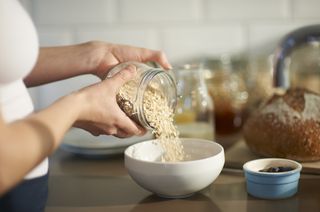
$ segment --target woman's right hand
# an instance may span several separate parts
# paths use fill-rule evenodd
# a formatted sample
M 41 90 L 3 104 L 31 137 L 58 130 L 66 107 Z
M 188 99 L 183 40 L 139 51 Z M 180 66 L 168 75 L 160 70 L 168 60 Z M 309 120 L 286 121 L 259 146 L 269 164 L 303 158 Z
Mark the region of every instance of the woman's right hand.
M 116 99 L 116 95 L 121 86 L 131 79 L 136 75 L 136 70 L 135 66 L 128 66 L 112 77 L 104 80 L 103 81 L 80 90 L 74 94 L 80 96 L 82 103 L 79 116 L 74 126 L 85 130 L 96 136 L 101 134 L 112 135 L 123 138 L 135 135 L 143 135 L 146 131 L 145 129 L 139 126 L 128 117 L 121 109 L 118 105 Z

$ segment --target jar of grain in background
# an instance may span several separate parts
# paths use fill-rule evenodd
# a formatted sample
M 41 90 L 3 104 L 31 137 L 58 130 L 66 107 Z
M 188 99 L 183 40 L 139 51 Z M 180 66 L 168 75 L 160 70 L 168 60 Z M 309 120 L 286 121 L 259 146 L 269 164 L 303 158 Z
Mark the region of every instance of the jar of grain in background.
M 153 129 L 155 124 L 154 122 L 164 117 L 170 117 L 170 112 L 172 115 L 176 105 L 177 93 L 176 84 L 174 79 L 168 71 L 165 71 L 161 68 L 152 67 L 143 63 L 135 62 L 126 62 L 118 65 L 109 71 L 107 78 L 111 77 L 129 65 L 134 65 L 138 73 L 134 79 L 129 81 L 121 87 L 117 95 L 117 101 L 121 109 L 133 120 L 138 124 L 147 129 Z M 160 104 L 155 104 L 155 102 L 160 102 Z
M 208 72 L 206 77 L 206 81 L 211 97 L 213 98 L 215 110 L 213 114 L 215 120 L 216 140 L 225 147 L 229 147 L 230 146 L 241 137 L 241 132 L 247 113 L 248 90 L 246 80 L 250 77 L 245 75 L 248 73 L 247 68 L 246 60 L 239 58 L 233 58 L 229 55 L 225 54 L 217 58 L 212 58 L 204 64 Z
M 212 140 L 214 139 L 214 120 L 212 115 L 214 110 L 212 100 L 209 95 L 204 76 L 203 70 L 201 65 L 195 64 L 186 64 L 186 65 L 176 68 L 174 72 L 176 77 L 177 85 L 178 97 L 176 110 L 175 115 L 175 121 L 177 126 L 180 133 L 180 137 L 202 138 Z

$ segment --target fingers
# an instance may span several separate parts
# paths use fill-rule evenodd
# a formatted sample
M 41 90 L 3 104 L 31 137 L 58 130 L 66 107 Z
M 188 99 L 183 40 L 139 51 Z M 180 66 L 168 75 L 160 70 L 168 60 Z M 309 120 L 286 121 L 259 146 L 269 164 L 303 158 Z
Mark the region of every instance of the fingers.
M 143 135 L 146 133 L 146 129 L 145 129 L 137 124 L 131 119 L 119 108 L 117 108 L 113 113 L 115 118 L 112 125 L 116 131 L 116 132 L 113 133 L 113 135 L 117 135 L 129 137 L 129 136 L 138 135 L 138 136 Z
M 86 122 L 79 121 L 75 123 L 74 126 L 75 127 L 82 129 L 90 133 L 94 136 L 98 136 L 102 134 L 103 134 L 101 129 L 93 123 L 87 122 Z
M 147 49 L 142 49 L 142 54 L 141 52 L 142 57 L 142 61 L 146 62 L 149 61 L 153 61 L 158 63 L 164 68 L 168 70 L 168 69 L 172 69 L 172 67 L 167 58 L 164 52 L 160 51 L 149 50 Z
M 113 135 L 119 138 L 127 138 L 133 136 L 129 134 L 128 133 L 123 131 L 119 129 L 115 135 Z
M 123 138 L 132 136 L 137 135 L 135 136 L 140 136 L 144 135 L 147 131 L 146 129 L 142 127 L 137 124 L 131 119 L 119 108 L 118 111 L 115 111 L 114 114 L 117 114 L 117 118 L 114 122 L 113 124 L 115 131 L 112 135 Z
M 105 80 L 106 82 L 104 83 L 110 84 L 108 85 L 112 84 L 111 86 L 116 90 L 117 90 L 124 84 L 128 81 L 132 79 L 136 76 L 137 72 L 136 67 L 133 65 L 129 65 L 123 69 L 110 78 L 109 78 Z
M 155 62 L 159 63 L 162 67 L 168 70 L 168 69 L 172 69 L 172 67 L 167 58 L 167 57 L 164 52 L 160 51 L 153 50 L 145 48 L 141 48 L 132 46 L 123 45 L 119 45 L 118 48 L 114 48 L 113 54 L 117 56 L 116 58 L 120 59 L 119 62 L 131 61 L 148 62 L 152 61 Z
M 146 131 L 146 130 L 138 126 L 137 127 L 141 130 L 139 131 L 133 131 L 135 130 L 128 131 L 127 129 L 123 129 L 113 126 L 107 126 L 103 124 L 88 122 L 77 122 L 74 126 L 82 129 L 90 133 L 95 136 L 104 135 L 112 135 L 121 138 L 125 138 L 130 137 L 134 135 L 139 135 L 137 136 L 144 135 Z M 131 132 L 138 132 L 138 134 L 135 134 Z
M 140 131 L 140 133 L 138 134 L 131 134 L 126 131 L 119 129 L 118 130 L 116 134 L 114 136 L 121 138 L 125 138 L 130 137 L 134 135 L 139 136 L 143 136 L 147 131 L 147 130 L 137 125 L 137 127 Z
M 130 135 L 142 135 L 145 133 L 145 129 L 139 126 L 126 115 L 125 114 L 121 109 L 119 109 L 120 111 L 123 115 L 119 116 L 118 117 L 115 124 L 117 128 L 124 132 L 125 132 Z

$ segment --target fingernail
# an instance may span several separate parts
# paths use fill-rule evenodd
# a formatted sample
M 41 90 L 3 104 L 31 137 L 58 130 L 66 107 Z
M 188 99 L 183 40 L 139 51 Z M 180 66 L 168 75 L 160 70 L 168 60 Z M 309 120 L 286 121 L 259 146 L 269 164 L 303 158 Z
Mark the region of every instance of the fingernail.
M 139 135 L 141 136 L 146 134 L 147 130 L 145 129 L 140 129 L 140 131 Z
M 136 66 L 132 65 L 128 65 L 126 68 L 128 71 L 134 74 L 136 74 Z
M 141 130 L 137 130 L 135 134 L 135 135 L 139 135 L 138 136 L 142 134 L 142 131 Z

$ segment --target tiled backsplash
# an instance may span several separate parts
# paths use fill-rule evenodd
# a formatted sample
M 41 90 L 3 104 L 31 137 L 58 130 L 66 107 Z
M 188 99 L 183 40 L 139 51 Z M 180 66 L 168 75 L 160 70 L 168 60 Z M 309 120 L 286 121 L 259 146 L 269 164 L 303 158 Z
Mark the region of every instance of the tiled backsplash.
M 194 0 L 20 0 L 31 15 L 38 29 L 41 45 L 46 46 L 76 43 L 91 40 L 103 40 L 111 42 L 128 44 L 163 50 L 167 53 L 170 61 L 174 62 L 202 56 L 216 56 L 222 53 L 236 54 L 240 53 L 257 54 L 269 54 L 273 52 L 276 45 L 280 38 L 289 31 L 301 26 L 320 22 L 320 0 L 314 0 Z M 71 90 L 93 82 L 95 78 L 82 77 L 52 84 L 33 91 L 39 107 L 47 105 L 59 96 L 66 94 Z M 42 95 L 45 91 L 46 95 Z

